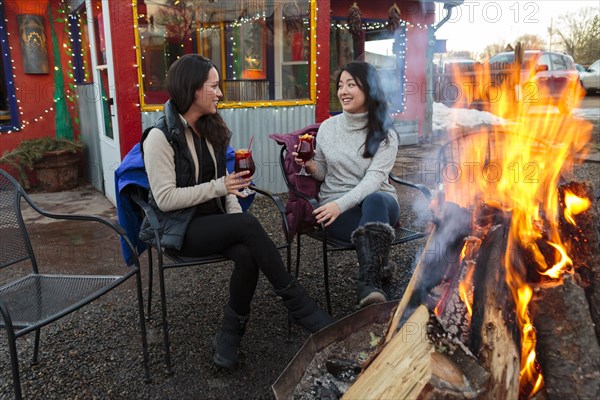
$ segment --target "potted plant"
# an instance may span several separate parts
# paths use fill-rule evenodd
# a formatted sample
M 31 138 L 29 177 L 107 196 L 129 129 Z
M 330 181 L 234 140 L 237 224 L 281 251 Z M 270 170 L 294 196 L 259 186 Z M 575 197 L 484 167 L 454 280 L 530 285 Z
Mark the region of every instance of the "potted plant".
M 0 158 L 0 165 L 4 164 L 14 167 L 20 176 L 20 180 L 25 188 L 31 188 L 27 173 L 33 170 L 37 181 L 42 190 L 52 192 L 70 189 L 77 186 L 79 174 L 79 164 L 84 143 L 62 138 L 44 137 L 33 139 L 23 140 L 16 148 L 3 154 Z

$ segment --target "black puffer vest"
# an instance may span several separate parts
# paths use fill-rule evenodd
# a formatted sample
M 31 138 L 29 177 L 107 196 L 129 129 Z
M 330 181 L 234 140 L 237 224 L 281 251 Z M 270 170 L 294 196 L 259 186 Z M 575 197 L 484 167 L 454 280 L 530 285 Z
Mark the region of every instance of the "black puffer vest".
M 172 147 L 174 152 L 176 187 L 186 187 L 196 185 L 195 175 L 195 168 L 192 156 L 185 137 L 185 129 L 177 112 L 169 100 L 164 106 L 164 114 L 157 121 L 154 126 L 145 130 L 142 136 L 140 146 L 143 151 L 143 143 L 152 128 L 158 128 L 164 133 L 167 140 Z M 165 212 L 161 212 L 150 190 L 148 202 L 157 216 L 160 226 L 159 231 L 162 247 L 180 250 L 189 224 L 196 213 L 196 206 L 183 209 Z M 139 236 L 141 240 L 155 245 L 156 241 L 148 219 L 144 218 Z M 214 153 L 217 160 L 217 177 L 225 176 L 226 166 L 225 155 L 223 151 Z M 225 200 L 223 196 L 217 202 L 221 211 L 225 214 Z

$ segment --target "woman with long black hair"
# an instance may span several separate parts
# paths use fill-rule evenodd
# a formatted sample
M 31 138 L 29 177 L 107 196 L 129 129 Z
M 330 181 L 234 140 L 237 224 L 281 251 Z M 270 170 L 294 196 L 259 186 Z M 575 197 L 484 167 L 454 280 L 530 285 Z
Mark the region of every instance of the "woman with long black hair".
M 386 296 L 382 288 L 383 271 L 388 268 L 389 253 L 395 233 L 393 227 L 398 223 L 400 211 L 395 188 L 388 182 L 388 176 L 394 165 L 397 155 L 398 143 L 391 119 L 381 81 L 375 68 L 366 62 L 354 61 L 345 65 L 337 77 L 337 96 L 342 106 L 343 112 L 323 122 L 318 129 L 316 152 L 313 160 L 304 163 L 306 171 L 321 183 L 319 195 L 320 206 L 314 212 L 318 223 L 324 223 L 328 235 L 355 243 L 359 264 L 357 287 L 358 302 L 360 307 L 386 301 Z M 298 165 L 304 162 L 299 158 L 295 158 Z
M 144 161 L 150 184 L 149 203 L 155 211 L 161 224 L 162 242 L 165 247 L 184 256 L 204 256 L 210 254 L 222 254 L 235 262 L 229 288 L 229 301 L 225 307 L 222 326 L 213 339 L 215 364 L 225 368 L 234 368 L 238 363 L 238 350 L 250 313 L 250 304 L 256 288 L 260 270 L 265 275 L 296 321 L 311 332 L 316 332 L 334 321 L 287 272 L 277 248 L 256 218 L 248 213 L 243 213 L 236 198 L 242 195 L 239 190 L 249 186 L 251 177 L 245 172 L 228 174 L 225 165 L 226 150 L 231 133 L 216 108 L 222 96 L 218 70 L 209 59 L 195 54 L 188 54 L 175 61 L 169 69 L 165 83 L 170 96 L 164 107 L 164 115 L 141 139 Z M 143 240 L 151 242 L 154 238 L 148 222 L 144 221 L 140 235 Z

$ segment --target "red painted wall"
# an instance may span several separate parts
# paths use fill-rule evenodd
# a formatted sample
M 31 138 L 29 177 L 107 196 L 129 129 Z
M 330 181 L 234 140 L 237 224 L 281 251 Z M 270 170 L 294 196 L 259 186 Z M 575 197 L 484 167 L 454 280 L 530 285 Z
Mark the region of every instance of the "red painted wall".
M 10 133 L 0 131 L 0 154 L 16 147 L 21 140 L 55 135 L 54 111 L 48 110 L 55 105 L 53 100 L 54 90 L 54 79 L 53 72 L 54 60 L 52 48 L 52 39 L 47 8 L 49 0 L 4 0 L 4 9 L 13 69 L 13 78 L 16 91 L 17 105 L 19 109 L 19 125 L 26 124 L 22 130 Z M 49 74 L 25 74 L 24 70 L 17 18 L 18 14 L 31 14 L 43 16 L 45 24 L 45 32 L 47 45 Z M 62 24 L 56 32 L 60 43 L 63 36 Z
M 139 103 L 138 75 L 136 66 L 135 37 L 132 5 L 130 1 L 109 1 L 110 12 L 112 43 L 114 70 L 116 85 L 116 97 L 115 101 L 118 111 L 118 121 L 121 159 L 140 140 L 142 132 L 141 114 Z
M 330 73 L 330 42 L 329 38 L 330 26 L 330 0 L 318 1 L 317 12 L 317 92 L 316 113 L 315 117 L 317 122 L 321 122 L 329 117 L 329 109 L 330 95 L 329 91 Z

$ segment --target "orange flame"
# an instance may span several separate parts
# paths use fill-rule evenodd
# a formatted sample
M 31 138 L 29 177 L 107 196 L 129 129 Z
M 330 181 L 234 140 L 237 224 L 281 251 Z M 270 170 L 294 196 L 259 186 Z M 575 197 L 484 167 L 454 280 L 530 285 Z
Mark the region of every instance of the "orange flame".
M 472 294 L 473 276 L 475 268 L 475 263 L 470 262 L 467 272 L 464 279 L 459 284 L 459 295 L 461 300 L 465 304 L 469 316 L 472 316 Z
M 550 242 L 547 243 L 556 249 L 557 249 L 561 257 L 558 263 L 557 263 L 551 268 L 545 271 L 540 271 L 541 274 L 548 276 L 555 279 L 559 279 L 566 270 L 567 266 L 572 266 L 573 264 L 572 260 L 567 254 L 566 250 L 563 246 Z
M 473 290 L 473 279 L 476 263 L 474 259 L 476 256 L 481 244 L 481 239 L 473 236 L 468 236 L 465 240 L 459 259 L 460 264 L 466 263 L 467 267 L 467 271 L 463 279 L 459 282 L 458 289 L 460 299 L 465 305 L 469 316 L 472 316 Z
M 460 87 L 470 91 L 464 98 L 466 104 L 483 100 L 494 114 L 511 120 L 500 126 L 470 134 L 469 141 L 457 141 L 455 150 L 459 155 L 441 167 L 446 200 L 470 209 L 476 209 L 479 203 L 492 203 L 511 214 L 511 223 L 505 256 L 506 280 L 516 304 L 522 343 L 520 386 L 529 390 L 528 396 L 533 396 L 543 385 L 543 378 L 537 366 L 535 350 L 536 334 L 527 308 L 532 297 L 532 288 L 525 282 L 527 266 L 510 257 L 518 249 L 525 249 L 534 257 L 536 272 L 558 279 L 572 264 L 558 230 L 559 215 L 558 184 L 561 173 L 571 169 L 576 159 L 582 159 L 591 131 L 591 124 L 558 113 L 554 107 L 567 98 L 579 101 L 582 94 L 575 85 L 566 86 L 555 102 L 541 112 L 535 112 L 536 100 L 550 96 L 533 78 L 535 72 L 528 74 L 529 80 L 513 86 L 515 71 L 497 75 L 485 65 L 479 65 L 473 74 L 459 74 L 453 78 Z M 571 222 L 573 215 L 587 208 L 585 200 L 565 194 L 565 218 Z M 539 244 L 545 241 L 557 250 L 554 259 L 558 260 L 553 266 L 549 266 Z M 530 96 L 533 89 L 536 96 Z
M 567 221 L 575 226 L 576 224 L 573 216 L 579 214 L 585 211 L 591 206 L 590 200 L 586 198 L 581 198 L 577 196 L 569 190 L 565 188 L 565 200 L 564 198 L 565 205 L 564 216 Z

